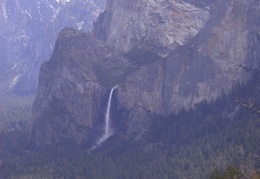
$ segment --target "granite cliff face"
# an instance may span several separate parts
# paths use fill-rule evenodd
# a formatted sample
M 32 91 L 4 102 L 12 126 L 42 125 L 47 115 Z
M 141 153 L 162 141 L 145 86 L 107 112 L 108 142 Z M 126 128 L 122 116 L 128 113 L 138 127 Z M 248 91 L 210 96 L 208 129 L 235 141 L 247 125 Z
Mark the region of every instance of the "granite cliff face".
M 246 4 L 242 1 L 231 1 L 220 4 L 212 13 L 211 18 L 206 25 L 193 40 L 185 45 L 176 48 L 163 60 L 143 68 L 136 73 L 131 75 L 121 87 L 119 91 L 119 95 L 123 106 L 128 106 L 131 108 L 138 103 L 148 110 L 154 112 L 164 114 L 168 114 L 177 110 L 184 106 L 187 110 L 195 104 L 205 99 L 209 101 L 216 99 L 221 93 L 222 89 L 227 93 L 235 83 L 244 83 L 250 76 L 253 69 L 259 67 L 259 23 L 256 19 L 259 14 L 256 9 L 259 9 L 259 2 L 255 1 L 248 1 Z
M 125 124 L 124 128 L 128 136 L 140 139 L 149 128 L 151 113 L 166 115 L 176 112 L 183 107 L 189 109 L 204 100 L 212 101 L 221 95 L 222 91 L 227 93 L 235 84 L 244 82 L 250 79 L 252 70 L 259 68 L 260 46 L 260 28 L 259 15 L 260 3 L 256 0 L 201 1 L 147 0 L 138 1 L 108 0 L 106 10 L 99 16 L 92 34 L 86 34 L 68 29 L 61 32 L 56 44 L 51 60 L 42 65 L 37 97 L 33 109 L 34 121 L 31 136 L 39 144 L 59 142 L 64 137 L 74 138 L 79 143 L 89 139 L 91 131 L 98 130 L 103 121 L 104 109 L 109 89 L 115 85 L 119 85 L 116 90 L 116 94 L 112 101 L 116 102 L 116 111 L 127 111 L 124 116 L 117 116 Z
M 209 17 L 209 13 L 206 9 L 202 9 L 195 6 L 184 1 L 177 1 L 173 0 L 169 1 L 161 0 L 135 0 L 131 1 L 119 0 L 108 0 L 105 12 L 100 15 L 95 27 L 94 34 L 95 32 L 96 37 L 107 42 L 124 51 L 128 51 L 134 47 L 138 46 L 141 47 L 154 47 L 159 48 L 162 50 L 173 50 L 176 46 L 184 44 L 193 37 L 203 28 Z
M 22 94 L 35 93 L 38 81 L 39 69 L 42 62 L 47 60 L 50 58 L 53 47 L 58 34 L 61 29 L 68 26 L 81 30 L 91 30 L 93 21 L 104 8 L 104 0 L 94 0 L 84 1 L 78 0 L 67 2 L 58 2 L 54 0 L 0 0 L 0 46 L 1 50 L 0 57 L 0 95 L 4 93 L 11 92 L 18 94 Z
M 91 133 L 91 129 L 99 123 L 101 123 L 104 115 L 106 102 L 108 96 L 109 88 L 115 85 L 123 79 L 130 67 L 128 61 L 121 52 L 99 40 L 95 39 L 92 34 L 80 32 L 69 28 L 62 30 L 56 43 L 51 59 L 42 65 L 37 96 L 34 105 L 33 113 L 34 117 L 33 128 L 31 134 L 36 140 L 37 144 L 44 143 L 54 143 L 59 141 L 63 138 L 70 138 L 80 143 L 85 140 L 87 136 Z
M 144 111 L 149 111 L 165 115 L 175 112 L 182 107 L 189 109 L 198 103 L 204 100 L 213 101 L 221 94 L 223 89 L 227 93 L 235 83 L 242 83 L 249 79 L 253 70 L 259 67 L 259 23 L 256 19 L 259 15 L 259 1 L 251 1 L 246 3 L 242 1 L 229 1 L 217 6 L 215 11 L 213 11 L 210 19 L 205 27 L 196 37 L 193 41 L 183 46 L 179 46 L 168 55 L 164 60 L 140 69 L 136 74 L 131 74 L 124 84 L 120 86 L 118 96 L 121 105 L 126 106 L 130 109 L 140 108 Z M 138 133 L 135 128 L 129 129 L 130 133 Z M 133 125 L 136 123 L 133 119 Z

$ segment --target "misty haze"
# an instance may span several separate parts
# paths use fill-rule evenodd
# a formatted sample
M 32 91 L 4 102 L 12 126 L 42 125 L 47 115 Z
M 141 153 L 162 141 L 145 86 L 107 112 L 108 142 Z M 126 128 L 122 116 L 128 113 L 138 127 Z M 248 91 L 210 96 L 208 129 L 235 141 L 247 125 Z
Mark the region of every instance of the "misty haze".
M 254 0 L 30 0 L 0 0 L 0 178 L 7 179 L 230 179 L 260 179 L 260 33 L 260 0 Z

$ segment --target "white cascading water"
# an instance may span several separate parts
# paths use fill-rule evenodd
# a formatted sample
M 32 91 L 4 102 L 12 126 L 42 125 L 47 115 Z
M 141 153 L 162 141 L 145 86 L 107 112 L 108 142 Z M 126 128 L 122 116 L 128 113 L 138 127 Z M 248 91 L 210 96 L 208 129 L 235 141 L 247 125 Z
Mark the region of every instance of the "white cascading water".
M 105 120 L 104 133 L 102 137 L 101 135 L 101 137 L 97 143 L 99 145 L 105 141 L 112 135 L 113 135 L 113 132 L 110 125 L 110 112 L 111 102 L 113 94 L 114 89 L 115 89 L 119 86 L 114 86 L 111 90 L 109 96 L 108 102 L 105 115 Z

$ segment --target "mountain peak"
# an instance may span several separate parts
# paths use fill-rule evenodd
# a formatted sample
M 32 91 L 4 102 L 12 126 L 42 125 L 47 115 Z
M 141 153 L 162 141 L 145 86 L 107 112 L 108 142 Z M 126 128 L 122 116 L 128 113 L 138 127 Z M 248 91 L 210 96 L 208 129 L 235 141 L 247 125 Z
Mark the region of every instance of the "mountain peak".
M 56 39 L 60 30 L 65 27 L 70 27 L 86 31 L 90 31 L 93 25 L 93 20 L 95 20 L 104 7 L 104 0 L 87 1 L 63 0 L 59 0 L 58 2 L 50 0 L 18 0 L 2 0 L 0 3 L 1 8 L 0 9 L 0 46 L 1 50 L 0 59 L 0 71 L 1 69 L 0 78 L 0 94 L 11 92 L 17 94 L 22 94 L 35 93 L 38 81 L 39 70 L 41 63 L 49 59 L 54 46 L 55 39 Z M 19 79 L 14 82 L 14 79 Z
M 187 1 L 168 1 L 160 0 L 138 1 L 108 0 L 105 12 L 99 16 L 98 20 L 95 25 L 95 30 L 94 32 L 96 37 L 109 43 L 125 51 L 127 51 L 137 46 L 141 47 L 144 46 L 154 47 L 155 46 L 159 48 L 172 50 L 179 45 L 183 45 L 197 34 L 205 25 L 209 17 L 209 12 L 186 2 Z M 119 35 L 122 38 L 118 38 Z
M 151 123 L 150 115 L 155 114 L 165 116 L 176 113 L 181 109 L 190 110 L 203 101 L 211 102 L 217 99 L 223 92 L 228 93 L 236 83 L 244 83 L 250 79 L 255 68 L 259 68 L 259 14 L 257 10 L 256 1 L 247 1 L 247 7 L 244 1 L 237 1 L 236 5 L 225 1 L 215 1 L 215 9 L 209 13 L 208 9 L 196 6 L 192 0 L 182 1 L 145 0 L 140 1 L 110 0 L 104 13 L 100 15 L 92 33 L 85 33 L 68 28 L 62 30 L 56 43 L 51 60 L 42 65 L 37 97 L 34 104 L 33 116 L 35 120 L 31 136 L 37 141 L 44 143 L 57 143 L 63 138 L 69 137 L 80 143 L 89 140 L 93 140 L 102 133 L 101 129 L 104 113 L 104 106 L 107 102 L 110 89 L 115 85 L 119 85 L 111 100 L 116 112 L 111 114 L 117 116 L 116 125 L 123 125 L 126 135 L 139 139 L 147 132 Z

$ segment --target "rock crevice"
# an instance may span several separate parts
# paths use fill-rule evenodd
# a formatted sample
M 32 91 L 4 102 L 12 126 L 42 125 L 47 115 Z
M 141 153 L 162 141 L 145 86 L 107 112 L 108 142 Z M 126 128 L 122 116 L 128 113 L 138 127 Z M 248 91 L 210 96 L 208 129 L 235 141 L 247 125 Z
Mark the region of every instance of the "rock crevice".
M 195 1 L 191 0 L 184 1 L 172 0 L 143 0 L 139 1 L 113 0 L 108 0 L 105 12 L 100 15 L 91 34 L 68 29 L 62 31 L 58 39 L 51 59 L 42 65 L 38 91 L 33 111 L 34 119 L 31 136 L 39 141 L 46 143 L 56 142 L 61 138 L 70 136 L 80 143 L 89 138 L 91 131 L 98 131 L 102 122 L 102 117 L 109 89 L 116 85 L 119 85 L 116 91 L 117 111 L 128 111 L 128 115 L 123 117 L 126 132 L 129 137 L 141 138 L 149 128 L 149 114 L 167 115 L 178 112 L 180 108 L 191 109 L 195 105 L 205 100 L 212 101 L 221 95 L 223 91 L 227 93 L 237 83 L 243 83 L 250 79 L 253 70 L 259 68 L 260 44 L 259 2 L 251 0 L 246 2 L 242 0 Z M 61 127 L 56 131 L 57 126 Z

